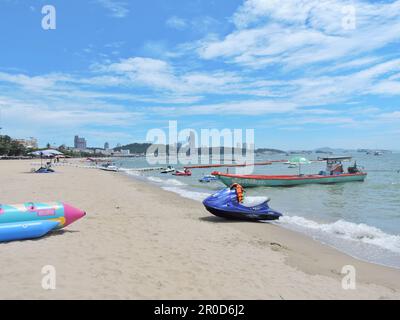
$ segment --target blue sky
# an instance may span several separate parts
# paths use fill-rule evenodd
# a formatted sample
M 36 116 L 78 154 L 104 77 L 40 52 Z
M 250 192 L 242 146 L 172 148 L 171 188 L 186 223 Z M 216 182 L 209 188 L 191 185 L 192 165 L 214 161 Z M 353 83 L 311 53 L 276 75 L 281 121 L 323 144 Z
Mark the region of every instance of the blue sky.
M 256 146 L 287 149 L 314 148 L 324 146 L 355 148 L 359 147 L 400 149 L 400 1 L 291 0 L 282 2 L 277 0 L 150 0 L 146 1 L 106 0 L 56 1 L 0 0 L 0 31 L 1 35 L 0 68 L 0 103 L 2 132 L 18 138 L 37 137 L 42 145 L 51 143 L 72 145 L 74 134 L 85 136 L 91 146 L 102 146 L 106 140 L 112 144 L 144 141 L 148 130 L 154 128 L 167 128 L 169 120 L 177 120 L 179 128 L 233 128 L 255 128 Z M 57 12 L 56 30 L 42 30 L 42 6 L 52 4 Z

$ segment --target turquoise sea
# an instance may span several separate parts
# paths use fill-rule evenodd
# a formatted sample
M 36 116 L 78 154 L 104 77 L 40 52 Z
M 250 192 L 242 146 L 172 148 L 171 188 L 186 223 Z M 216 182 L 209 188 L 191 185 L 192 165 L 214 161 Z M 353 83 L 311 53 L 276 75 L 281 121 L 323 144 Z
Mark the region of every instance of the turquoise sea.
M 270 206 L 286 215 L 280 221 L 272 222 L 305 234 L 360 259 L 372 262 L 400 268 L 400 153 L 385 153 L 380 156 L 369 155 L 357 152 L 336 154 L 353 157 L 362 168 L 369 173 L 365 182 L 356 182 L 328 185 L 308 185 L 292 187 L 269 188 L 265 187 L 246 189 L 246 196 L 267 196 L 271 198 Z M 192 177 L 177 177 L 160 173 L 156 171 L 140 173 L 131 169 L 136 168 L 150 167 L 145 158 L 132 158 L 128 159 L 116 159 L 116 163 L 127 174 L 154 184 L 166 190 L 177 193 L 182 196 L 200 201 L 210 194 L 224 187 L 223 183 L 217 182 L 203 184 L 197 181 L 204 175 L 210 174 L 214 169 L 194 169 Z M 254 174 L 298 174 L 299 168 L 288 168 L 287 164 L 278 163 L 268 166 L 255 166 Z M 325 163 L 316 162 L 308 165 L 301 165 L 301 173 L 306 174 L 317 173 L 325 168 Z M 259 155 L 255 157 L 256 162 L 289 158 L 292 156 L 278 155 Z M 318 154 L 303 155 L 311 160 L 324 155 Z M 344 162 L 345 169 L 351 162 Z M 229 172 L 235 173 L 232 167 Z M 174 168 L 181 169 L 177 164 Z M 227 171 L 223 167 L 220 171 Z

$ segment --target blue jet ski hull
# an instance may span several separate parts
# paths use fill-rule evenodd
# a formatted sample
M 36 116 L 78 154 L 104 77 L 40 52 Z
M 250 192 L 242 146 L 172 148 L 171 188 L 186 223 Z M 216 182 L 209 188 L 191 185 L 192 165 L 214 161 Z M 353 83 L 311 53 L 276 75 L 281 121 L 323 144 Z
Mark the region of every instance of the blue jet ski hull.
M 232 220 L 256 221 L 277 220 L 281 216 L 275 215 L 277 214 L 265 213 L 267 214 L 255 213 L 256 214 L 251 213 L 235 212 L 217 209 L 212 207 L 209 207 L 205 205 L 206 209 L 211 213 L 216 216 L 227 219 Z
M 227 219 L 251 221 L 272 220 L 276 220 L 283 215 L 282 214 L 271 209 L 268 205 L 268 201 L 265 202 L 252 207 L 245 206 L 238 202 L 235 190 L 231 190 L 228 188 L 220 191 L 215 194 L 210 196 L 203 201 L 203 204 L 208 211 L 214 215 L 220 217 Z

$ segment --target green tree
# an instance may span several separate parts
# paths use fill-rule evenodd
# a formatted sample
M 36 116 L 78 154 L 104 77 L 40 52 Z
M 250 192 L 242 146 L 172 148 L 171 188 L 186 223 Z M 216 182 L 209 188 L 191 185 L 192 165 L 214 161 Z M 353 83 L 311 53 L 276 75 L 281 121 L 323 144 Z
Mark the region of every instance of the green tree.
M 0 136 L 0 155 L 7 156 L 18 156 L 25 155 L 27 152 L 26 148 L 20 143 L 17 141 L 6 135 L 4 136 Z

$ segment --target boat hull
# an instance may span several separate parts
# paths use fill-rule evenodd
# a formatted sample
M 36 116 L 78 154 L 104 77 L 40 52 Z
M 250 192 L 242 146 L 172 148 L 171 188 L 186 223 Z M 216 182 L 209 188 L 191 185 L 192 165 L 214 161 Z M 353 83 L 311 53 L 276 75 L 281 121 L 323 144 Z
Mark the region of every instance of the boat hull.
M 177 171 L 173 173 L 172 174 L 172 175 L 177 176 L 191 176 L 192 174 L 190 171 L 186 172 L 181 171 Z
M 258 187 L 262 186 L 269 187 L 276 187 L 295 186 L 309 184 L 330 184 L 350 182 L 360 181 L 364 181 L 367 175 L 368 174 L 347 174 L 328 176 L 317 175 L 289 176 L 268 176 L 246 175 L 238 175 L 220 174 L 212 173 L 217 176 L 219 180 L 228 186 L 232 185 L 234 183 L 238 183 L 244 187 Z

